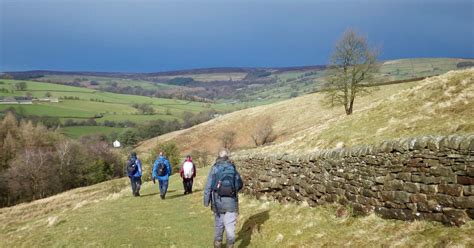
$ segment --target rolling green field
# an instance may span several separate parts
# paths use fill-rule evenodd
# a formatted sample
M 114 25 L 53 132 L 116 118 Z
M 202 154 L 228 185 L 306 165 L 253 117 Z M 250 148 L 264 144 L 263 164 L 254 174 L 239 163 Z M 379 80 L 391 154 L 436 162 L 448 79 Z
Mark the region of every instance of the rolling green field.
M 119 122 L 130 121 L 138 124 L 146 121 L 159 120 L 169 121 L 174 120 L 182 121 L 185 112 L 193 113 L 195 114 L 204 111 L 215 110 L 221 112 L 227 112 L 243 108 L 244 104 L 211 103 L 195 102 L 182 100 L 158 98 L 103 92 L 92 89 L 49 83 L 18 80 L 0 80 L 0 97 L 27 96 L 27 95 L 38 98 L 45 98 L 45 94 L 50 94 L 52 98 L 60 98 L 60 103 L 38 102 L 31 104 L 0 104 L 0 112 L 13 108 L 19 115 L 27 117 L 35 116 L 40 117 L 49 117 L 58 118 L 63 124 L 67 119 L 78 120 L 93 119 L 100 124 L 106 121 L 112 121 Z M 94 134 L 101 133 L 108 134 L 114 131 L 121 131 L 120 128 L 113 129 L 105 127 L 87 126 L 85 127 L 79 126 L 65 128 L 64 134 L 76 138 L 83 134 Z M 150 104 L 156 113 L 152 114 L 140 114 L 136 108 L 132 107 L 132 104 L 142 104 L 145 103 Z M 25 91 L 15 90 L 15 84 L 20 82 L 26 82 L 27 87 Z
M 116 83 L 117 86 L 124 87 L 129 86 L 133 87 L 138 86 L 144 89 L 154 89 L 158 90 L 174 88 L 181 88 L 178 86 L 170 85 L 166 84 L 147 81 L 117 78 L 104 77 L 92 76 L 68 75 L 45 75 L 39 79 L 40 81 L 49 82 L 47 81 L 64 83 L 73 82 L 78 79 L 85 79 L 78 81 L 82 86 L 87 87 L 98 88 L 101 86 L 105 87 L 112 83 Z M 91 85 L 90 82 L 95 81 L 98 85 Z
M 78 138 L 85 135 L 93 135 L 100 134 L 107 135 L 115 132 L 116 133 L 118 134 L 127 129 L 125 128 L 112 127 L 100 126 L 73 126 L 69 127 L 64 127 L 58 130 L 62 133 L 69 137 L 74 138 Z
M 219 111 L 231 111 L 243 105 L 236 105 L 195 102 L 180 100 L 148 97 L 133 95 L 118 94 L 107 92 L 103 92 L 89 89 L 56 84 L 27 81 L 17 80 L 1 80 L 0 89 L 5 89 L 10 92 L 0 92 L 0 96 L 24 96 L 30 93 L 32 97 L 43 98 L 48 91 L 53 98 L 76 97 L 80 100 L 74 100 L 64 99 L 59 103 L 41 103 L 30 105 L 4 104 L 0 105 L 0 112 L 11 107 L 15 108 L 17 112 L 26 115 L 31 115 L 57 117 L 84 118 L 92 118 L 96 115 L 101 114 L 105 117 L 118 121 L 125 120 L 140 122 L 144 119 L 148 120 L 161 119 L 165 120 L 176 119 L 181 120 L 184 112 L 196 113 L 212 109 Z M 148 116 L 137 114 L 137 110 L 130 105 L 134 104 L 149 103 L 155 110 L 157 114 Z M 20 82 L 26 82 L 28 88 L 24 91 L 20 91 L 14 90 L 14 84 Z
M 8 90 L 8 92 L 0 92 L 0 96 L 24 96 L 30 93 L 32 97 L 44 98 L 46 93 L 50 93 L 52 98 L 65 98 L 76 97 L 80 100 L 75 100 L 63 99 L 61 103 L 42 103 L 31 105 L 0 105 L 0 111 L 12 107 L 20 111 L 27 115 L 33 115 L 57 117 L 69 117 L 90 118 L 102 113 L 105 117 L 113 115 L 110 119 L 119 120 L 123 119 L 126 120 L 132 115 L 137 117 L 135 108 L 131 107 L 131 104 L 151 103 L 158 116 L 142 116 L 137 118 L 148 119 L 164 119 L 162 120 L 176 119 L 181 120 L 184 112 L 188 112 L 195 113 L 212 109 L 223 112 L 227 112 L 246 107 L 262 105 L 270 103 L 275 101 L 254 101 L 246 102 L 220 101 L 213 103 L 195 102 L 183 100 L 159 98 L 104 92 L 86 88 L 69 86 L 65 85 L 21 80 L 0 80 L 4 84 L 0 84 L 0 89 Z M 27 86 L 27 90 L 23 91 L 14 90 L 14 85 L 19 82 L 26 82 Z

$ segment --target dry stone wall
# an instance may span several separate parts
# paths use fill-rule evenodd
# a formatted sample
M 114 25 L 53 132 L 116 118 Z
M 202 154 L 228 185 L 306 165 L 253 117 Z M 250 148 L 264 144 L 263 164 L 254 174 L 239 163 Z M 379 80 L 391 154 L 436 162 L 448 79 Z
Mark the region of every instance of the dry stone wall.
M 348 149 L 325 150 L 305 155 L 276 154 L 269 156 L 246 154 L 235 155 L 234 160 L 245 181 L 244 193 L 260 197 L 264 195 L 282 202 L 307 202 L 311 207 L 328 203 L 338 203 L 351 206 L 355 213 L 366 214 L 374 212 L 385 218 L 408 220 L 429 220 L 442 222 L 451 225 L 461 225 L 470 219 L 474 219 L 474 135 L 460 136 L 455 135 L 443 137 L 420 137 L 385 142 L 372 146 L 364 146 Z

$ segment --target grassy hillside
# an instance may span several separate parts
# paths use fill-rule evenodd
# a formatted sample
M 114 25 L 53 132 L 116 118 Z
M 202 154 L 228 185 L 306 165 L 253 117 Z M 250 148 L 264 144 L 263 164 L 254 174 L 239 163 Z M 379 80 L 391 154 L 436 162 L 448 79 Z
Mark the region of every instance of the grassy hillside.
M 97 134 L 101 134 L 108 135 L 115 132 L 116 133 L 120 133 L 127 129 L 125 128 L 112 127 L 100 126 L 73 126 L 69 127 L 64 127 L 59 130 L 62 133 L 69 137 L 74 138 L 78 138 L 85 135 Z
M 159 199 L 158 188 L 150 182 L 144 184 L 141 197 L 135 198 L 131 196 L 127 179 L 119 179 L 84 188 L 77 189 L 44 199 L 8 208 L 0 209 L 0 247 L 57 247 L 61 246 L 74 247 L 94 246 L 103 247 L 135 246 L 140 247 L 211 247 L 213 237 L 213 218 L 210 210 L 202 207 L 202 189 L 208 168 L 199 170 L 195 185 L 195 194 L 183 196 L 181 183 L 176 175 L 171 178 L 168 198 L 163 201 Z M 240 195 L 240 212 L 236 231 L 237 239 L 236 247 L 383 247 L 387 246 L 400 247 L 468 247 L 473 246 L 474 220 L 459 228 L 445 227 L 438 223 L 422 222 L 407 222 L 381 219 L 376 216 L 335 218 L 336 206 L 329 206 L 314 208 L 294 204 L 282 205 L 276 202 L 260 201 Z
M 319 90 L 324 81 L 325 74 L 325 70 L 318 70 L 313 69 L 309 70 L 301 70 L 278 72 L 274 72 L 271 77 L 276 78 L 276 84 L 264 85 L 257 88 L 245 88 L 240 91 L 241 94 L 245 94 L 247 99 L 287 99 L 298 95 L 302 95 Z M 421 58 L 417 59 L 403 59 L 381 62 L 379 71 L 375 77 L 377 83 L 386 82 L 438 75 L 457 69 L 457 64 L 462 61 L 474 61 L 473 60 L 442 58 Z
M 157 112 L 165 113 L 168 108 L 174 114 L 180 114 L 185 111 L 195 112 L 204 110 L 208 108 L 214 108 L 217 110 L 228 110 L 233 108 L 220 104 L 204 103 L 170 99 L 158 98 L 154 98 L 134 95 L 118 94 L 107 92 L 103 92 L 91 89 L 56 84 L 17 80 L 0 80 L 4 83 L 0 85 L 0 89 L 5 89 L 11 91 L 9 92 L 0 92 L 0 96 L 23 96 L 29 92 L 34 97 L 43 98 L 47 92 L 51 93 L 52 97 L 60 98 L 61 97 L 78 97 L 81 102 L 64 100 L 65 104 L 70 103 L 65 107 L 70 108 L 74 106 L 77 108 L 91 110 L 92 113 L 97 113 L 98 110 L 116 112 L 122 109 L 121 113 L 129 113 L 133 111 L 129 105 L 133 103 L 151 103 Z M 14 90 L 11 92 L 14 88 L 14 84 L 20 82 L 26 82 L 28 88 L 24 91 L 20 91 Z
M 381 86 L 370 95 L 358 97 L 355 101 L 355 112 L 350 116 L 346 116 L 342 105 L 332 108 L 322 104 L 324 97 L 320 92 L 285 101 L 231 113 L 221 117 L 188 129 L 171 133 L 143 142 L 139 149 L 145 153 L 158 142 L 172 141 L 177 143 L 183 151 L 187 152 L 194 149 L 200 149 L 214 152 L 221 146 L 220 137 L 226 130 L 232 130 L 236 132 L 236 147 L 245 148 L 250 148 L 254 146 L 250 136 L 253 129 L 261 123 L 263 119 L 270 118 L 274 120 L 274 130 L 278 137 L 274 145 L 265 147 L 258 151 L 265 152 L 282 151 L 301 152 L 338 146 L 350 146 L 359 144 L 372 143 L 385 139 L 390 139 L 411 136 L 436 134 L 445 135 L 456 133 L 469 133 L 474 131 L 474 120 L 470 110 L 474 109 L 473 97 L 474 83 L 473 85 L 474 69 L 455 71 L 420 81 L 401 84 Z
M 307 150 L 364 144 L 376 143 L 382 140 L 394 139 L 413 136 L 436 134 L 444 135 L 458 133 L 474 133 L 474 116 L 471 111 L 474 107 L 474 68 L 470 70 L 451 72 L 435 77 L 425 79 L 409 89 L 403 90 L 385 99 L 374 101 L 363 110 L 351 116 L 343 116 L 329 120 L 320 126 L 313 126 L 294 135 L 285 142 L 265 149 L 272 152 L 276 150 L 298 152 Z
M 155 89 L 160 90 L 165 89 L 176 88 L 178 87 L 166 84 L 152 82 L 148 81 L 128 79 L 116 78 L 105 77 L 93 76 L 71 75 L 46 75 L 38 79 L 40 80 L 38 81 L 63 83 L 76 82 L 83 87 L 91 88 L 92 89 L 96 89 L 102 86 L 107 86 L 112 83 L 114 83 L 118 86 L 124 87 L 128 86 L 133 87 L 137 86 L 141 87 L 145 89 Z M 94 83 L 91 84 L 92 80 Z
M 105 77 L 92 76 L 72 75 L 47 75 L 40 78 L 41 81 L 64 82 L 62 83 L 72 82 L 77 79 L 88 79 L 86 80 L 78 81 L 84 86 L 90 87 L 90 81 L 94 81 L 99 84 L 95 86 L 105 86 L 111 82 L 116 82 L 120 86 L 139 86 L 148 89 L 165 89 L 179 87 L 179 86 L 172 85 L 161 83 L 153 83 L 150 81 Z M 181 77 L 189 77 L 194 79 L 194 80 L 206 82 L 225 80 L 239 80 L 243 79 L 246 75 L 246 73 L 232 72 L 227 73 L 219 72 L 214 73 L 206 73 L 186 74 L 171 76 L 163 75 L 165 76 L 158 76 L 154 77 L 154 80 L 159 81 L 165 81 L 172 78 Z

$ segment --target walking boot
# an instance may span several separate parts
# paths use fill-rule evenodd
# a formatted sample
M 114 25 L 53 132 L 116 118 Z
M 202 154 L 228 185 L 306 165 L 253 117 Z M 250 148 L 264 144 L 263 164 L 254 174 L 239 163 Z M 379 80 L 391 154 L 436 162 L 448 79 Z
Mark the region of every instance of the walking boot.
M 220 241 L 214 241 L 214 248 L 221 248 L 222 242 Z

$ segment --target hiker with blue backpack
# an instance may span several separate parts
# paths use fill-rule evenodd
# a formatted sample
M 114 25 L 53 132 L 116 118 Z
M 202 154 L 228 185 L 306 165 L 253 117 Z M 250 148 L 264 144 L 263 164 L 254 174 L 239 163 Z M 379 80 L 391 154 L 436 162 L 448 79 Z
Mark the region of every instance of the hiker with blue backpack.
M 160 195 L 161 199 L 164 199 L 167 192 L 169 176 L 171 176 L 172 170 L 169 160 L 165 157 L 164 153 L 161 151 L 159 154 L 158 158 L 155 160 L 152 171 L 152 179 L 155 184 L 157 179 L 159 183 Z
M 141 161 L 137 158 L 137 154 L 134 152 L 132 152 L 128 161 L 127 166 L 127 174 L 130 179 L 131 183 L 132 192 L 133 196 L 140 196 L 140 190 L 142 182 L 141 180 L 142 174 L 142 168 Z
M 207 207 L 211 204 L 211 209 L 214 213 L 215 224 L 214 247 L 216 248 L 220 248 L 222 244 L 223 236 L 225 229 L 227 241 L 227 247 L 230 248 L 234 247 L 235 237 L 235 231 L 238 213 L 238 192 L 243 188 L 243 182 L 233 163 L 229 159 L 225 150 L 221 150 L 215 163 L 209 173 L 204 191 L 204 206 Z

